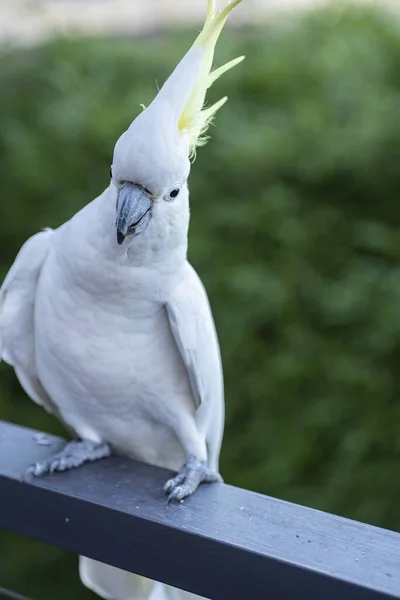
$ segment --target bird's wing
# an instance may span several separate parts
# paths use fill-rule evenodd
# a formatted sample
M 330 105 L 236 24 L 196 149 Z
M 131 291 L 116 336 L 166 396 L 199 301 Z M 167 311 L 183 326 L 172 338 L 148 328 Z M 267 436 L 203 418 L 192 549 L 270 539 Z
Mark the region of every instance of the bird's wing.
M 5 279 L 0 289 L 0 359 L 2 359 L 13 367 L 22 386 L 28 395 L 37 403 L 45 407 L 49 412 L 54 412 L 53 406 L 42 386 L 37 376 L 35 360 L 34 327 L 34 309 L 37 285 L 38 279 L 49 249 L 53 231 L 45 230 L 33 236 L 23 245 Z
M 223 431 L 224 415 L 223 378 L 219 345 L 212 315 L 206 292 L 195 270 L 187 263 L 186 276 L 175 288 L 166 305 L 167 314 L 172 332 L 187 370 L 193 396 L 197 406 L 196 415 L 196 423 L 200 431 L 205 433 L 208 449 L 210 468 L 218 469 L 218 460 Z

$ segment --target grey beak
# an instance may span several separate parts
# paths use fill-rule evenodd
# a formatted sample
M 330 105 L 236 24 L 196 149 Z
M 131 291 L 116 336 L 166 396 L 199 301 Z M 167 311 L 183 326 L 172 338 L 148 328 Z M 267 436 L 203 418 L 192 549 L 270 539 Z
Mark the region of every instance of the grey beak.
M 141 186 L 127 182 L 120 187 L 118 192 L 116 224 L 118 245 L 122 243 L 127 235 L 138 234 L 143 233 L 150 222 L 152 215 L 152 208 L 153 202 L 143 190 Z

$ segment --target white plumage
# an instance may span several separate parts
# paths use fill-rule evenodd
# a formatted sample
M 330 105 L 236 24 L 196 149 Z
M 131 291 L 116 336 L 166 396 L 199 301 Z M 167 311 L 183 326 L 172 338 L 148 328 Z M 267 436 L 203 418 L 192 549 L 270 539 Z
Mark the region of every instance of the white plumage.
M 134 244 L 118 247 L 114 229 L 115 207 L 114 189 L 110 186 L 104 193 L 57 230 L 39 233 L 24 245 L 1 288 L 0 337 L 2 359 L 12 365 L 24 389 L 33 400 L 58 415 L 79 438 L 98 442 L 107 441 L 115 452 L 158 466 L 179 470 L 189 453 L 207 461 L 212 470 L 217 470 L 223 423 L 223 393 L 218 343 L 205 291 L 196 273 L 186 260 L 186 245 L 170 248 L 169 236 L 159 237 L 155 215 L 149 226 L 142 250 L 137 252 Z M 83 582 L 105 598 L 116 600 L 146 599 L 172 600 L 172 588 L 142 588 L 144 580 L 116 571 L 112 580 L 107 566 L 106 587 L 101 587 L 103 566 L 84 558 L 81 568 Z M 106 590 L 113 582 L 112 595 Z
M 113 451 L 144 462 L 178 471 L 178 476 L 165 486 L 170 499 L 180 499 L 191 494 L 202 481 L 218 481 L 218 462 L 224 422 L 223 384 L 219 347 L 207 295 L 199 278 L 186 259 L 189 212 L 187 180 L 190 168 L 189 158 L 196 136 L 205 130 L 194 121 L 198 118 L 208 121 L 211 113 L 195 114 L 195 106 L 200 111 L 206 89 L 215 78 L 209 76 L 214 46 L 230 9 L 240 1 L 236 0 L 217 17 L 211 0 L 204 30 L 149 107 L 137 117 L 115 146 L 110 187 L 56 231 L 46 230 L 30 238 L 21 249 L 0 290 L 0 357 L 13 366 L 23 388 L 34 401 L 56 414 L 81 441 L 52 461 L 34 466 L 34 473 L 70 468 Z M 107 600 L 175 600 L 196 597 L 83 557 L 79 565 L 83 583 Z

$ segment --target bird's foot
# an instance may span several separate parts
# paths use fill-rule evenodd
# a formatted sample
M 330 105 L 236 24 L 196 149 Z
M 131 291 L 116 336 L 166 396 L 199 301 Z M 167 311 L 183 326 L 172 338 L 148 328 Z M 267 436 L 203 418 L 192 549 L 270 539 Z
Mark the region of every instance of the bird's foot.
M 181 501 L 195 492 L 200 483 L 223 482 L 222 478 L 220 474 L 209 469 L 204 462 L 191 455 L 188 460 L 183 466 L 175 477 L 167 481 L 164 487 L 164 491 L 168 496 L 167 501 L 167 505 L 173 500 Z
M 53 473 L 56 471 L 64 471 L 81 466 L 85 462 L 98 460 L 107 457 L 111 455 L 111 450 L 108 444 L 104 443 L 98 443 L 87 440 L 82 441 L 72 441 L 66 444 L 64 448 L 58 453 L 44 460 L 31 465 L 28 469 L 26 475 L 30 475 L 37 476 L 48 473 Z

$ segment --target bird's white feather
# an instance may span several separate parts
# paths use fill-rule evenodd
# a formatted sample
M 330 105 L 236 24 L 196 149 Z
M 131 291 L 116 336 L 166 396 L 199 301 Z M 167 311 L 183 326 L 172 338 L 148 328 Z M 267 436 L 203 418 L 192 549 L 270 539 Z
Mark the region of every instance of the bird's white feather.
M 184 276 L 180 282 L 174 289 L 166 305 L 170 326 L 187 371 L 193 395 L 197 405 L 196 422 L 200 430 L 205 432 L 208 448 L 208 458 L 211 469 L 218 470 L 218 458 L 222 439 L 224 415 L 223 381 L 220 352 L 212 314 L 204 287 L 193 267 L 187 262 Z
M 209 0 L 206 24 L 197 41 L 175 70 L 151 105 L 140 114 L 118 141 L 114 150 L 111 184 L 107 190 L 56 231 L 45 231 L 31 238 L 21 250 L 0 291 L 0 357 L 13 366 L 23 387 L 35 402 L 56 413 L 77 436 L 96 442 L 107 442 L 115 452 L 162 467 L 179 470 L 188 456 L 194 455 L 199 464 L 206 461 L 210 469 L 217 470 L 224 420 L 223 380 L 219 347 L 209 303 L 202 283 L 186 259 L 189 212 L 187 180 L 190 168 L 189 153 L 199 143 L 207 125 L 222 101 L 207 109 L 203 107 L 206 90 L 222 74 L 240 61 L 236 59 L 211 72 L 215 43 L 229 13 L 241 0 L 233 0 L 217 15 L 213 1 Z M 196 596 L 81 557 L 80 570 L 82 581 L 106 600 L 194 600 Z M 128 184 L 151 197 L 151 213 L 146 230 L 139 235 L 127 236 L 122 245 L 117 242 L 116 213 L 120 208 L 118 194 Z
M 37 283 L 49 249 L 53 232 L 48 229 L 33 236 L 23 245 L 7 275 L 0 289 L 0 358 L 14 367 L 17 376 L 26 393 L 37 403 L 43 406 L 50 412 L 54 412 L 54 407 L 43 388 L 37 374 L 35 354 L 35 342 L 34 311 Z

